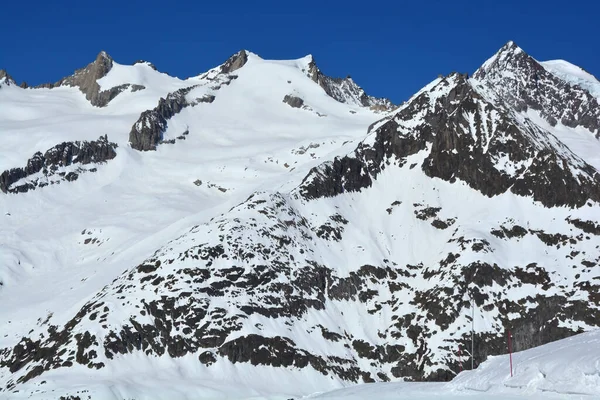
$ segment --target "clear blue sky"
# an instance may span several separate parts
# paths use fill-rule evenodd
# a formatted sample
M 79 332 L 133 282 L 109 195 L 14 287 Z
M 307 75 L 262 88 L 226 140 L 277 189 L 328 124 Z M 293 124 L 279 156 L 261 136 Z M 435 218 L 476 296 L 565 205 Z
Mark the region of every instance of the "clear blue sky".
M 592 0 L 553 1 L 506 0 L 452 1 L 267 1 L 149 1 L 125 0 L 88 1 L 4 0 L 0 9 L 0 68 L 4 68 L 19 82 L 24 80 L 31 84 L 56 81 L 92 61 L 99 50 L 106 50 L 117 62 L 130 64 L 141 58 L 153 62 L 159 70 L 182 78 L 195 75 L 223 62 L 230 55 L 243 48 L 254 52 L 265 58 L 281 59 L 298 58 L 311 53 L 324 73 L 334 76 L 350 75 L 370 94 L 389 97 L 396 102 L 404 100 L 438 75 L 454 71 L 472 72 L 506 42 L 511 39 L 538 60 L 562 58 L 581 66 L 600 78 L 600 2 Z

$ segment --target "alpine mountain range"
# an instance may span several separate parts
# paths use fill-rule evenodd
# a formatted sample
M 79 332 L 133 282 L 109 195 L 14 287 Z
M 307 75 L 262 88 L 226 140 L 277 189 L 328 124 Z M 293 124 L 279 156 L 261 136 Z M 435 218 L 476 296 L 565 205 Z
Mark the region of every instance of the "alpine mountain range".
M 600 82 L 582 69 L 563 60 L 540 62 L 510 41 L 472 74 L 456 73 L 438 77 L 401 105 L 368 95 L 353 79 L 325 76 L 311 55 L 295 60 L 265 60 L 244 49 L 210 71 L 185 79 L 168 76 L 146 61 L 123 66 L 102 51 L 93 62 L 57 82 L 33 87 L 18 83 L 4 70 L 0 75 L 0 393 L 41 398 L 107 398 L 107 387 L 124 398 L 157 376 L 235 382 L 258 391 L 263 384 L 284 388 L 292 382 L 306 382 L 308 393 L 354 383 L 398 380 L 443 381 L 454 378 L 461 363 L 470 366 L 471 339 L 475 367 L 489 356 L 506 353 L 506 331 L 511 330 L 516 352 L 600 327 Z

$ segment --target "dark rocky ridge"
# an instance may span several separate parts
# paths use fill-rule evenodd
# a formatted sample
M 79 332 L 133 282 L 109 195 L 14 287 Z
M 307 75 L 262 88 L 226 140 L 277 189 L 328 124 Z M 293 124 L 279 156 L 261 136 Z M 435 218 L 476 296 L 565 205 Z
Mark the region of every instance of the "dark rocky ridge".
M 156 150 L 157 145 L 163 143 L 163 135 L 167 129 L 168 121 L 186 107 L 192 107 L 202 103 L 212 103 L 216 97 L 213 93 L 219 90 L 224 86 L 231 84 L 233 80 L 237 79 L 238 76 L 230 73 L 242 67 L 247 61 L 247 52 L 241 51 L 229 58 L 219 69 L 220 72 L 215 76 L 207 79 L 211 82 L 210 92 L 201 97 L 192 100 L 187 98 L 188 94 L 194 89 L 202 85 L 195 85 L 180 89 L 174 92 L 170 93 L 164 98 L 160 99 L 157 106 L 153 109 L 142 112 L 136 123 L 133 125 L 129 134 L 129 141 L 134 149 L 141 151 L 147 151 Z M 187 132 L 179 138 L 189 134 Z M 174 143 L 174 140 L 170 140 L 169 143 Z
M 167 127 L 167 121 L 190 104 L 186 99 L 186 95 L 196 86 L 191 86 L 168 94 L 166 98 L 161 98 L 156 108 L 145 111 L 141 114 L 138 120 L 133 126 L 129 135 L 129 141 L 134 149 L 141 151 L 155 150 L 157 145 L 162 140 L 162 136 Z
M 473 77 L 486 85 L 507 103 L 518 111 L 525 111 L 529 108 L 538 111 L 553 127 L 558 122 L 569 127 L 583 127 L 600 136 L 600 105 L 597 98 L 581 87 L 567 83 L 548 71 L 532 57 L 526 53 L 513 42 L 508 42 L 490 61 L 476 71 Z
M 301 193 L 307 199 L 332 196 L 349 191 L 358 191 L 370 186 L 382 170 L 391 163 L 403 165 L 408 157 L 430 147 L 429 154 L 420 166 L 426 175 L 453 182 L 459 179 L 487 196 L 493 196 L 509 191 L 522 196 L 529 196 L 548 207 L 559 206 L 581 207 L 589 200 L 600 201 L 600 176 L 594 168 L 579 158 L 547 132 L 532 124 L 519 124 L 512 114 L 510 108 L 490 103 L 475 90 L 466 75 L 453 74 L 441 80 L 433 89 L 419 95 L 375 131 L 373 145 L 362 143 L 351 156 L 342 157 L 313 169 L 303 182 Z M 499 165 L 499 160 L 507 160 L 511 167 L 504 171 Z M 493 127 L 490 123 L 492 113 L 498 122 Z M 423 115 L 414 128 L 414 118 L 418 115 Z M 443 93 L 432 102 L 433 92 Z M 470 127 L 469 116 L 473 116 L 475 127 Z M 410 128 L 405 128 L 405 123 L 412 124 Z
M 311 56 L 311 60 L 308 65 L 307 75 L 315 82 L 320 85 L 327 94 L 334 99 L 342 103 L 353 101 L 365 107 L 368 107 L 376 111 L 389 111 L 395 107 L 390 100 L 383 98 L 377 98 L 367 95 L 363 89 L 354 82 L 350 76 L 343 78 L 333 78 L 326 75 L 321 72 L 313 58 Z
M 129 135 L 129 141 L 134 149 L 142 151 L 156 150 L 156 146 L 163 142 L 163 135 L 167 128 L 168 120 L 180 112 L 185 108 L 190 106 L 194 106 L 200 103 L 212 103 L 215 99 L 214 95 L 207 94 L 200 98 L 197 98 L 192 101 L 188 101 L 186 97 L 197 85 L 195 85 L 169 93 L 166 98 L 161 98 L 154 109 L 144 111 L 140 116 L 137 122 L 133 125 Z M 180 138 L 185 136 L 190 132 L 186 131 L 181 134 Z M 229 84 L 230 80 L 225 83 Z
M 28 161 L 26 166 L 22 168 L 14 168 L 4 171 L 0 176 L 0 190 L 5 193 L 23 193 L 36 188 L 66 181 L 75 181 L 82 172 L 95 172 L 96 168 L 87 169 L 82 167 L 85 165 L 103 163 L 116 157 L 116 144 L 109 142 L 106 135 L 95 141 L 64 142 L 51 148 L 44 153 L 36 152 Z M 36 177 L 17 186 L 14 185 L 22 179 L 29 177 L 40 172 L 42 173 L 42 177 Z M 74 164 L 79 165 L 77 169 L 69 172 L 61 171 L 61 167 L 66 167 Z

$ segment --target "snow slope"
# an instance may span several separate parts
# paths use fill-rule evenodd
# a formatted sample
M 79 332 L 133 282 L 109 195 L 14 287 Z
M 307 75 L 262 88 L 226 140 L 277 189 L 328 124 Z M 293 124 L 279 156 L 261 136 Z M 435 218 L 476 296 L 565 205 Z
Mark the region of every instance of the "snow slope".
M 387 383 L 365 384 L 302 397 L 308 399 L 342 399 L 347 400 L 372 398 L 383 399 L 465 399 L 469 398 L 497 400 L 522 399 L 588 399 L 600 397 L 600 331 L 596 330 L 513 354 L 513 377 L 510 376 L 509 355 L 492 356 L 475 370 L 462 372 L 455 379 L 448 383 Z
M 581 396 L 588 398 L 600 398 L 600 330 L 596 330 L 513 354 L 513 377 L 510 378 L 509 355 L 491 357 L 477 369 L 473 371 L 466 371 L 457 376 L 448 386 L 453 389 L 474 391 L 493 394 L 498 393 L 518 393 L 523 395 L 536 393 L 569 395 L 574 398 Z
M 600 82 L 597 78 L 580 67 L 579 67 L 564 60 L 549 60 L 549 61 L 540 62 L 542 66 L 558 77 L 573 85 L 577 85 L 589 91 L 593 95 L 598 98 L 600 98 Z

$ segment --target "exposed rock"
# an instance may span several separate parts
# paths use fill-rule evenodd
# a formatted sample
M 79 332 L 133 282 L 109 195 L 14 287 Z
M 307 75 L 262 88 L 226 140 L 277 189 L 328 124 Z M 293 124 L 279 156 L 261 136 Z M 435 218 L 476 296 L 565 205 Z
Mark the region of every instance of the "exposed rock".
M 307 66 L 306 74 L 315 82 L 320 85 L 329 96 L 342 103 L 355 104 L 370 108 L 375 111 L 389 111 L 395 107 L 388 99 L 382 98 L 377 98 L 367 95 L 363 89 L 354 82 L 350 76 L 343 78 L 333 78 L 323 74 L 317 66 L 314 58 L 310 55 L 310 60 Z
M 242 50 L 230 57 L 220 68 L 220 72 L 225 74 L 233 72 L 244 66 L 248 60 L 248 56 L 245 50 Z
M 97 80 L 107 75 L 112 68 L 113 64 L 113 60 L 106 52 L 101 51 L 97 56 L 94 62 L 81 69 L 76 70 L 74 74 L 61 80 L 49 87 L 68 86 L 77 87 L 85 94 L 86 98 L 93 106 L 104 107 L 117 95 L 125 89 L 124 85 L 104 91 L 101 91 Z
M 163 140 L 163 134 L 167 127 L 167 121 L 186 107 L 192 104 L 186 100 L 186 95 L 197 86 L 191 86 L 168 94 L 166 98 L 160 98 L 158 105 L 154 109 L 145 111 L 141 114 L 138 120 L 133 126 L 129 135 L 129 141 L 134 149 L 142 151 L 155 150 L 157 145 Z
M 600 136 L 600 107 L 599 100 L 581 87 L 567 83 L 548 71 L 539 63 L 511 41 L 502 47 L 497 54 L 476 71 L 473 77 L 485 84 L 506 102 L 519 111 L 524 111 L 530 108 L 539 112 L 551 125 L 556 125 L 558 120 L 564 125 L 570 127 L 581 126 Z
M 76 70 L 73 75 L 62 79 L 55 83 L 44 84 L 36 86 L 36 88 L 54 88 L 62 86 L 78 87 L 92 105 L 99 107 L 104 107 L 110 103 L 115 97 L 124 91 L 131 88 L 132 93 L 146 88 L 142 85 L 139 85 L 126 83 L 106 90 L 101 90 L 97 81 L 107 75 L 112 68 L 114 60 L 105 52 L 101 51 L 97 56 L 94 62 L 90 63 L 86 67 Z
M 212 103 L 216 98 L 214 94 L 210 93 L 206 93 L 201 97 L 192 99 L 188 99 L 188 94 L 200 85 L 193 85 L 168 94 L 165 98 L 160 99 L 157 106 L 153 109 L 142 112 L 136 123 L 133 125 L 129 134 L 129 141 L 133 149 L 141 151 L 146 151 L 155 150 L 158 144 L 167 143 L 172 144 L 176 142 L 176 139 L 172 139 L 164 140 L 163 136 L 166 130 L 168 121 L 186 107 L 192 107 L 202 103 Z M 217 91 L 225 85 L 228 85 L 238 77 L 236 75 L 222 74 L 211 79 L 217 84 L 211 87 L 211 91 Z M 189 135 L 189 130 L 183 133 L 178 137 Z
M 106 135 L 95 141 L 89 141 L 64 142 L 51 148 L 44 153 L 36 152 L 28 161 L 24 168 L 14 168 L 3 172 L 0 176 L 0 190 L 5 193 L 21 193 L 50 184 L 59 183 L 64 180 L 69 182 L 77 180 L 79 174 L 83 172 L 92 172 L 92 169 L 84 169 L 83 165 L 103 163 L 116 157 L 116 144 L 109 142 Z M 66 173 L 60 172 L 63 168 L 74 164 L 81 166 L 77 170 Z M 34 176 L 29 179 L 24 179 L 40 172 L 42 176 Z M 25 181 L 19 184 L 21 180 Z
M 353 155 L 335 159 L 333 163 L 328 163 L 313 169 L 303 183 L 303 194 L 307 199 L 335 195 L 348 191 L 358 191 L 371 185 L 371 181 L 392 161 L 403 166 L 407 157 L 430 147 L 429 153 L 421 167 L 428 176 L 435 177 L 451 182 L 460 179 L 487 196 L 494 196 L 509 190 L 518 195 L 531 197 L 548 207 L 563 205 L 580 208 L 589 200 L 600 201 L 600 176 L 595 169 L 586 163 L 561 144 L 557 144 L 549 133 L 532 124 L 520 124 L 501 104 L 495 105 L 487 101 L 473 88 L 466 75 L 451 74 L 428 92 L 424 92 L 415 98 L 392 118 L 376 129 L 374 143 L 370 145 L 360 144 Z M 442 93 L 434 102 L 430 101 L 430 92 Z M 490 121 L 492 117 L 497 119 L 495 126 L 484 125 L 484 121 Z M 415 115 L 423 115 L 420 122 L 413 128 Z M 468 119 L 472 117 L 476 124 L 472 129 Z M 413 125 L 409 128 L 404 127 L 404 120 Z
M 12 77 L 8 74 L 6 70 L 2 69 L 0 69 L 0 84 L 3 83 L 10 86 L 11 85 L 16 85 L 16 83 Z
M 304 104 L 304 100 L 299 97 L 291 95 L 285 95 L 283 102 L 288 104 L 289 105 L 294 108 L 301 108 Z

